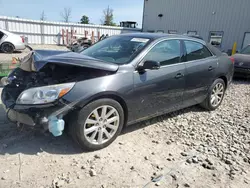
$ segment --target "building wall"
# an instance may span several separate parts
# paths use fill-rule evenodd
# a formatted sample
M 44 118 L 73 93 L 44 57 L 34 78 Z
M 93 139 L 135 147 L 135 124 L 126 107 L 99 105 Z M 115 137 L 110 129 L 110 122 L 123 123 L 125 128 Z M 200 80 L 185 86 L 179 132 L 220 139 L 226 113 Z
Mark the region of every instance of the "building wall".
M 237 42 L 237 49 L 241 49 L 245 32 L 250 32 L 250 0 L 237 0 L 239 1 L 231 0 L 144 0 L 143 29 L 143 31 L 147 31 L 154 30 L 155 32 L 158 30 L 163 30 L 164 32 L 168 32 L 168 30 L 177 30 L 178 34 L 188 33 L 186 31 L 197 31 L 200 36 L 205 40 L 208 41 L 210 31 L 224 31 L 221 48 L 226 51 L 232 48 L 234 42 Z M 163 14 L 162 18 L 158 18 L 158 14 Z
M 58 40 L 58 35 L 62 36 L 62 29 L 70 31 L 72 30 L 77 32 L 75 33 L 79 35 L 84 35 L 86 30 L 90 36 L 94 31 L 94 36 L 97 37 L 99 31 L 100 35 L 104 34 L 108 34 L 109 36 L 129 32 L 141 32 L 141 29 L 127 28 L 119 27 L 115 27 L 99 25 L 81 24 L 73 23 L 55 22 L 35 20 L 31 20 L 2 16 L 0 16 L 0 28 L 18 34 L 28 37 L 28 44 L 57 44 Z M 62 45 L 62 37 L 60 43 Z

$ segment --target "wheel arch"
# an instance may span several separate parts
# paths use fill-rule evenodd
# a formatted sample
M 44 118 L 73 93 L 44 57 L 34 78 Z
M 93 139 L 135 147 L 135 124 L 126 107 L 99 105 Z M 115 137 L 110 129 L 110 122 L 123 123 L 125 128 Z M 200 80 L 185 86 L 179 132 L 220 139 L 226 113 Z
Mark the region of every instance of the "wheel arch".
M 5 41 L 1 43 L 0 48 L 1 50 L 2 46 L 2 45 L 7 44 L 9 44 L 13 46 L 15 51 L 16 47 L 15 46 L 12 42 L 6 41 Z
M 220 75 L 222 76 L 217 77 L 223 80 L 225 84 L 226 90 L 228 86 L 228 80 L 226 76 L 224 75 Z
M 92 97 L 87 100 L 85 100 L 79 103 L 78 105 L 81 109 L 82 108 L 88 104 L 96 100 L 105 98 L 112 99 L 116 101 L 120 104 L 123 109 L 124 113 L 124 125 L 126 125 L 128 118 L 128 110 L 127 103 L 126 103 L 124 98 L 122 96 L 115 92 L 102 92 L 97 94 L 92 96 Z

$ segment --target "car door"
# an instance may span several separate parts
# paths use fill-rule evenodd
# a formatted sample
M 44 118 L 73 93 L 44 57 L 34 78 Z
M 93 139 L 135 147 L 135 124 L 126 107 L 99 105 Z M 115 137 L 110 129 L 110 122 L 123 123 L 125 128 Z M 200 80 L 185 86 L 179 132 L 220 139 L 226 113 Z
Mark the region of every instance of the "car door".
M 201 43 L 194 41 L 188 40 L 184 40 L 184 44 L 185 54 L 184 58 L 186 69 L 185 76 L 186 74 L 186 87 L 183 98 L 184 102 L 184 104 L 191 105 L 199 103 L 203 101 L 207 95 L 208 89 L 212 84 L 214 80 L 215 72 L 216 69 L 218 65 L 218 60 L 216 56 L 213 56 L 206 46 Z
M 161 67 L 157 70 L 147 70 L 143 72 L 134 71 L 134 90 L 133 94 L 134 98 L 134 115 L 133 119 L 144 119 L 145 117 L 149 117 L 161 114 L 167 112 L 172 111 L 182 104 L 182 98 L 184 90 L 185 84 L 184 74 L 185 70 L 185 65 L 181 63 L 181 57 L 183 53 L 180 40 L 165 40 L 156 44 L 145 56 L 141 61 L 141 62 L 149 60 L 160 62 Z

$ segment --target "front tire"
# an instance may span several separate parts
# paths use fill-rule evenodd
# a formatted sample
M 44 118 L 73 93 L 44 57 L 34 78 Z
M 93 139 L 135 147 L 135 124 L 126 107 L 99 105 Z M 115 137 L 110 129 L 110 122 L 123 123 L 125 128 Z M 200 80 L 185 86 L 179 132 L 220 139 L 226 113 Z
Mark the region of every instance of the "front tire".
M 14 45 L 10 43 L 3 43 L 1 46 L 1 51 L 5 53 L 13 53 L 15 49 Z
M 90 103 L 81 109 L 76 115 L 76 117 L 70 117 L 74 120 L 70 122 L 69 127 L 71 135 L 76 142 L 80 145 L 82 149 L 91 151 L 98 150 L 104 148 L 111 144 L 117 137 L 120 133 L 122 129 L 124 122 L 124 113 L 123 109 L 120 104 L 116 101 L 111 99 L 106 98 L 104 99 L 99 99 Z
M 218 108 L 221 104 L 223 100 L 225 93 L 226 88 L 224 80 L 223 80 L 219 78 L 217 79 L 216 79 L 210 88 L 208 92 L 208 94 L 206 98 L 201 104 L 202 107 L 210 111 L 212 111 Z

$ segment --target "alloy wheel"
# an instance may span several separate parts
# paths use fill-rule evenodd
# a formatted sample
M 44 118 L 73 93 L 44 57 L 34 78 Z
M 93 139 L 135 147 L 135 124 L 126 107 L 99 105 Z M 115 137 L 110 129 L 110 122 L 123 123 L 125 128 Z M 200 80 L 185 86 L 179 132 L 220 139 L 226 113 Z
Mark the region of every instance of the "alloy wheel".
M 224 87 L 222 83 L 217 83 L 213 89 L 212 92 L 210 100 L 211 104 L 213 107 L 217 107 L 221 102 L 224 94 Z
M 84 127 L 84 135 L 88 142 L 92 144 L 98 145 L 103 144 L 110 140 L 114 136 L 118 129 L 120 120 L 120 117 L 118 112 L 114 107 L 106 105 L 104 105 L 97 108 L 91 112 L 85 122 Z

